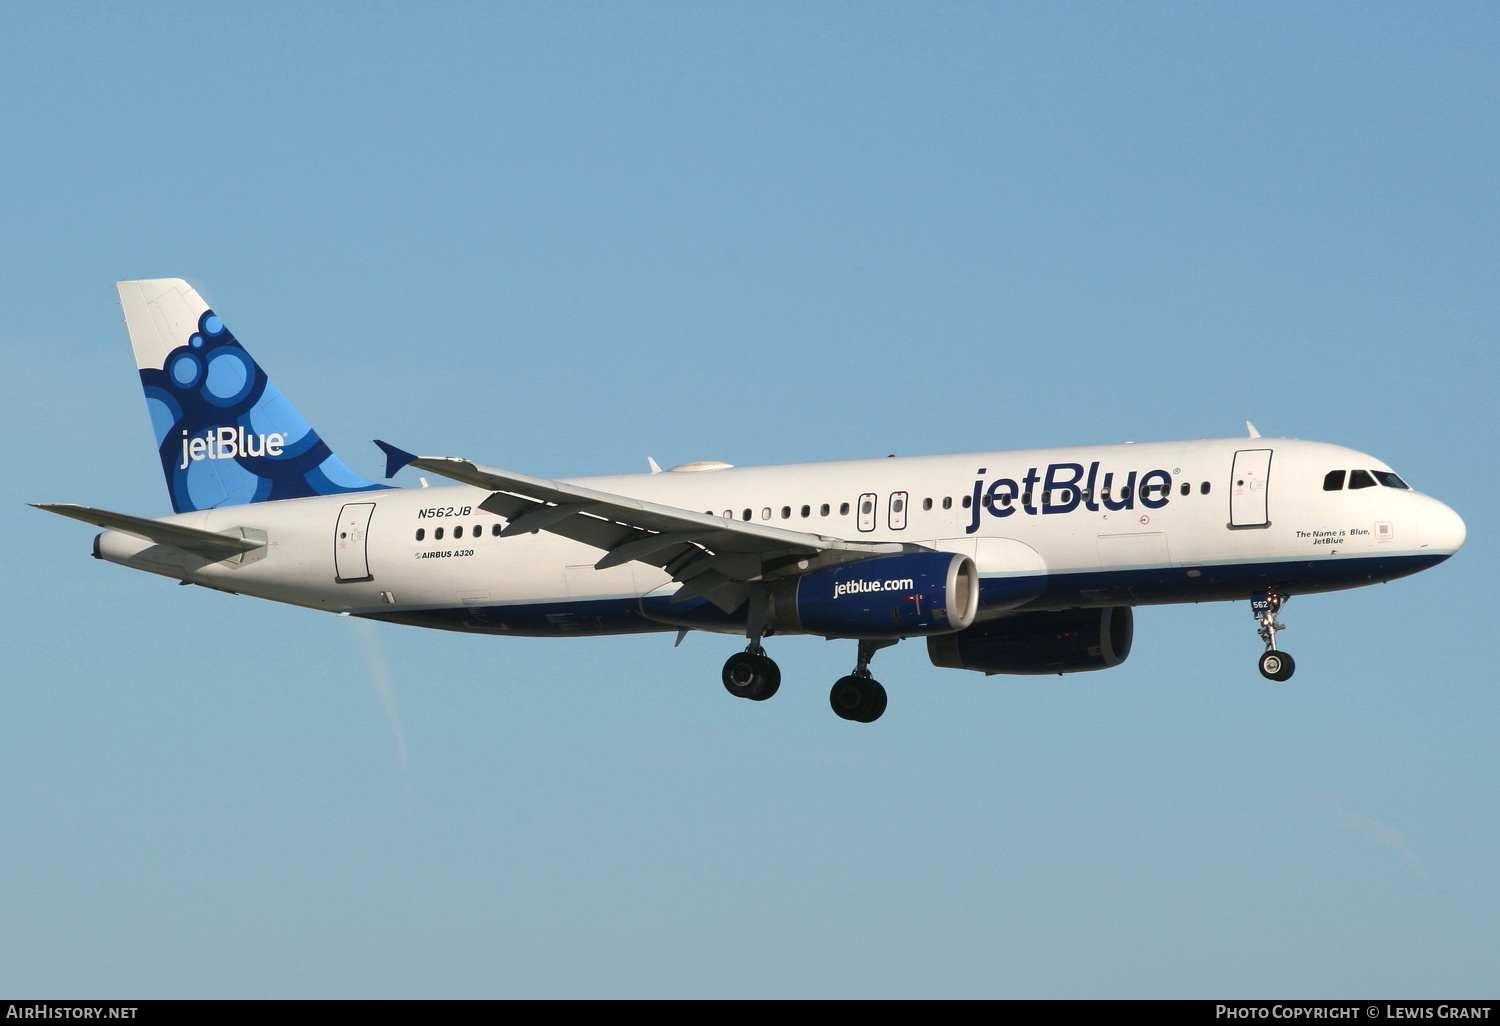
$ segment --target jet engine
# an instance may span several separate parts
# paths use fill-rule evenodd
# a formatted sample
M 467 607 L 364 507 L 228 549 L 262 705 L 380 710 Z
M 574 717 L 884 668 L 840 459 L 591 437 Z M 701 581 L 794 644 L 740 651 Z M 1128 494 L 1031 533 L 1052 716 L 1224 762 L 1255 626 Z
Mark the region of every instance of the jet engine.
M 973 670 L 991 674 L 1057 674 L 1102 669 L 1120 665 L 1128 656 L 1133 638 L 1133 610 L 1126 606 L 1018 613 L 976 625 L 955 633 L 928 638 L 929 659 L 935 666 Z
M 940 552 L 913 552 L 864 559 L 815 570 L 781 583 L 773 593 L 770 621 L 779 629 L 817 634 L 829 637 L 881 639 L 931 635 L 959 631 L 973 623 L 978 608 L 979 582 L 975 563 L 969 556 Z

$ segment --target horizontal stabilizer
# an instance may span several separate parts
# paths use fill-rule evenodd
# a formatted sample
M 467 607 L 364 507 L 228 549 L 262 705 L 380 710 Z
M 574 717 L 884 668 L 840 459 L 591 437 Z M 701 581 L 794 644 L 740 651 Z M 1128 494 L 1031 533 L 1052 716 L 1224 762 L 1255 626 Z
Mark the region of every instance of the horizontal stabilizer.
M 392 478 L 401 469 L 419 459 L 416 455 L 405 451 L 389 443 L 377 439 L 373 442 L 385 454 L 387 462 L 384 476 L 388 479 Z
M 224 559 L 264 546 L 265 541 L 203 530 L 166 522 L 73 504 L 57 503 L 33 504 L 33 506 L 103 528 L 125 532 L 161 544 L 169 545 L 217 559 Z

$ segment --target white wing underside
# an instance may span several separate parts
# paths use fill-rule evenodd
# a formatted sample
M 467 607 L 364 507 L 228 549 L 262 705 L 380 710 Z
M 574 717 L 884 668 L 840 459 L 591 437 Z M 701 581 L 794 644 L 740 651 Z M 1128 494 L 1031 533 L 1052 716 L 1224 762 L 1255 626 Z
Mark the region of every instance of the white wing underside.
M 407 465 L 493 492 L 480 508 L 508 519 L 501 537 L 542 530 L 604 550 L 595 567 L 600 570 L 634 560 L 656 566 L 682 584 L 672 601 L 702 596 L 727 613 L 736 610 L 749 596 L 752 582 L 802 573 L 812 568 L 917 548 L 899 543 L 865 543 L 720 517 L 552 480 L 486 467 L 454 457 L 415 457 L 378 442 L 392 460 L 391 474 L 402 458 Z

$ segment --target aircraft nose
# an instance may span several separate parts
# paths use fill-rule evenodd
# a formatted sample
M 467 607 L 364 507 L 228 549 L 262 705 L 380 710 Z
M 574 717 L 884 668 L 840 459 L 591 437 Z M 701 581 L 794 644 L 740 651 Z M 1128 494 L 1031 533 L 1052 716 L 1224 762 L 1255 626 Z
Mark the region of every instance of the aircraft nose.
M 1451 554 L 1459 549 L 1466 539 L 1466 527 L 1459 515 L 1446 505 L 1434 499 L 1423 513 L 1419 528 L 1419 538 L 1421 546 L 1427 549 Z

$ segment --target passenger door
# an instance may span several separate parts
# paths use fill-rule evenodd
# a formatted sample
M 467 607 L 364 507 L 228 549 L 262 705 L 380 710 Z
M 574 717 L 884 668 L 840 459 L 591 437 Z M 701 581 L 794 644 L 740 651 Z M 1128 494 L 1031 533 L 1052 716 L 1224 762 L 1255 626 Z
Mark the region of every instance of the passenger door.
M 1230 486 L 1230 528 L 1269 527 L 1268 502 L 1268 480 L 1272 454 L 1270 449 L 1238 450 L 1234 457 Z
M 341 583 L 373 580 L 368 568 L 367 549 L 367 537 L 369 525 L 376 503 L 346 503 L 341 507 L 335 534 L 335 560 L 336 580 Z

